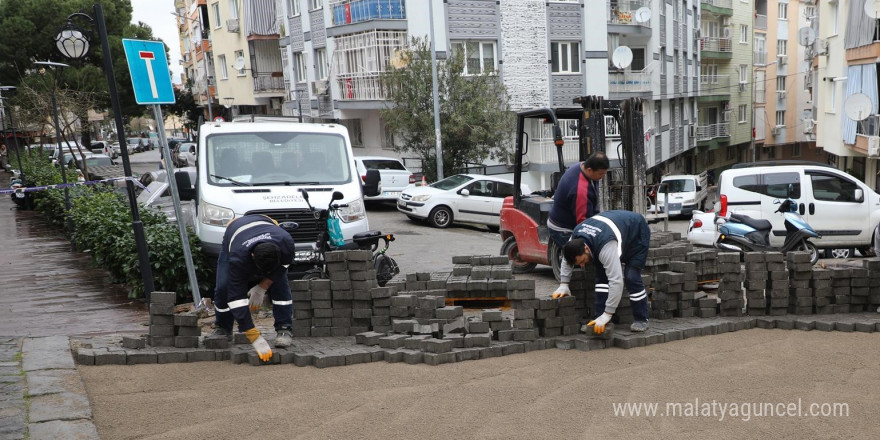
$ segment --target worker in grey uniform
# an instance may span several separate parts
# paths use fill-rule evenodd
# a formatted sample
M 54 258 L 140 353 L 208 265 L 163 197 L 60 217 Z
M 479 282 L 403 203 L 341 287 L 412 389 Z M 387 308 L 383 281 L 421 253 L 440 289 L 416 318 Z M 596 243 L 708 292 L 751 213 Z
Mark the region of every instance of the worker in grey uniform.
M 624 283 L 627 287 L 634 320 L 630 330 L 638 332 L 646 331 L 648 327 L 648 313 L 647 294 L 641 275 L 646 263 L 650 239 L 650 230 L 643 216 L 629 211 L 606 211 L 583 221 L 575 228 L 571 238 L 563 248 L 563 256 L 575 266 L 583 266 L 592 262 L 596 265 L 595 304 L 597 317 L 588 324 L 596 334 L 602 334 L 615 313 L 623 294 Z

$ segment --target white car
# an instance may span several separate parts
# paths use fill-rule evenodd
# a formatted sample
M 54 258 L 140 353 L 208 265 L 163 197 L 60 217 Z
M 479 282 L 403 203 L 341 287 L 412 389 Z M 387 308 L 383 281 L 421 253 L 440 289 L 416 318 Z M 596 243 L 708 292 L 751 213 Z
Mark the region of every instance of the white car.
M 426 220 L 434 227 L 445 228 L 456 222 L 481 224 L 487 226 L 492 230 L 498 230 L 501 208 L 504 198 L 513 195 L 513 182 L 509 180 L 485 175 L 458 174 L 426 186 L 409 186 L 402 193 L 397 202 L 397 209 L 413 220 Z M 522 194 L 530 194 L 531 190 L 522 184 Z
M 409 185 L 415 183 L 415 177 L 403 164 L 399 159 L 388 157 L 368 156 L 354 157 L 358 173 L 362 179 L 366 179 L 366 172 L 369 170 L 379 170 L 381 179 L 381 193 L 373 197 L 365 197 L 365 200 L 385 200 L 390 201 L 397 200 L 403 190 Z
M 689 224 L 687 234 L 688 241 L 695 245 L 713 247 L 718 237 L 717 227 L 715 223 L 716 212 L 705 212 L 698 210 L 694 210 Z

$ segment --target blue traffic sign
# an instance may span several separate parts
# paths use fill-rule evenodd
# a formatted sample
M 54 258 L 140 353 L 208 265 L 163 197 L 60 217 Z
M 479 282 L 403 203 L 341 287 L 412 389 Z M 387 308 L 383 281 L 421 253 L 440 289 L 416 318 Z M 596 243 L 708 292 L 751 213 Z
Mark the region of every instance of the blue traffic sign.
M 137 104 L 171 104 L 175 102 L 170 72 L 168 67 L 164 43 L 160 41 L 122 39 L 123 44 L 132 81 Z

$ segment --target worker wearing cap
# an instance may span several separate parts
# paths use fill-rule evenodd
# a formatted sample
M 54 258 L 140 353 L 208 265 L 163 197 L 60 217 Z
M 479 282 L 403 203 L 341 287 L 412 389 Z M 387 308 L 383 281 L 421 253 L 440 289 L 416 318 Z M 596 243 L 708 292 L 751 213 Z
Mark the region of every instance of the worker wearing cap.
M 640 214 L 628 211 L 606 211 L 582 222 L 575 228 L 570 241 L 564 245 L 563 254 L 567 260 L 578 266 L 583 266 L 592 262 L 596 265 L 595 304 L 597 317 L 586 325 L 592 326 L 595 333 L 600 334 L 604 332 L 606 324 L 612 319 L 622 297 L 624 285 L 626 285 L 634 319 L 631 330 L 637 332 L 647 331 L 648 325 L 648 311 L 647 294 L 641 275 L 646 263 L 650 239 L 650 230 L 644 217 Z
M 553 205 L 550 211 L 547 223 L 550 238 L 560 250 L 569 240 L 576 225 L 600 212 L 599 203 L 598 182 L 604 178 L 610 166 L 607 156 L 602 152 L 595 152 L 585 161 L 568 169 L 563 175 L 553 196 Z M 563 258 L 560 267 L 560 284 L 552 296 L 556 298 L 570 295 L 569 283 L 572 272 L 572 265 Z
M 267 361 L 272 357 L 272 350 L 253 323 L 251 311 L 260 307 L 267 292 L 271 298 L 276 332 L 275 347 L 286 347 L 292 345 L 292 299 L 287 274 L 287 266 L 292 263 L 294 252 L 294 242 L 291 236 L 272 219 L 262 215 L 247 215 L 230 221 L 225 231 L 218 260 L 215 297 L 216 325 L 214 336 L 232 337 L 233 320 L 238 323 L 239 331 L 246 335 L 262 360 Z M 255 278 L 260 280 L 254 285 Z

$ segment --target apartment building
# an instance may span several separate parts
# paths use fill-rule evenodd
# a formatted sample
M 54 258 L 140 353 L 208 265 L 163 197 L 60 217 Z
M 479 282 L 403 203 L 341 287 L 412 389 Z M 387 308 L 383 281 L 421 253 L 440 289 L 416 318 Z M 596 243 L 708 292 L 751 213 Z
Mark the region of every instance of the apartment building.
M 698 116 L 695 131 L 697 145 L 701 151 L 699 163 L 701 169 L 723 170 L 742 160 L 751 146 L 752 122 L 752 89 L 751 81 L 753 66 L 753 8 L 748 0 L 701 0 L 700 35 L 699 41 L 701 54 L 700 93 L 698 100 Z
M 217 94 L 214 70 L 211 36 L 207 4 L 205 0 L 176 0 L 175 4 L 182 56 L 181 63 L 183 68 L 182 83 L 189 88 L 199 106 L 212 109 L 211 115 L 219 110 L 216 98 Z M 206 109 L 206 119 L 209 114 Z
M 782 0 L 778 1 L 756 0 L 755 5 L 754 62 L 754 111 L 755 149 L 751 155 L 757 160 L 780 159 L 797 159 L 827 162 L 827 154 L 816 147 L 813 93 L 813 68 L 815 53 L 810 46 L 799 44 L 798 31 L 803 28 L 812 26 L 812 22 L 817 19 L 815 0 Z

